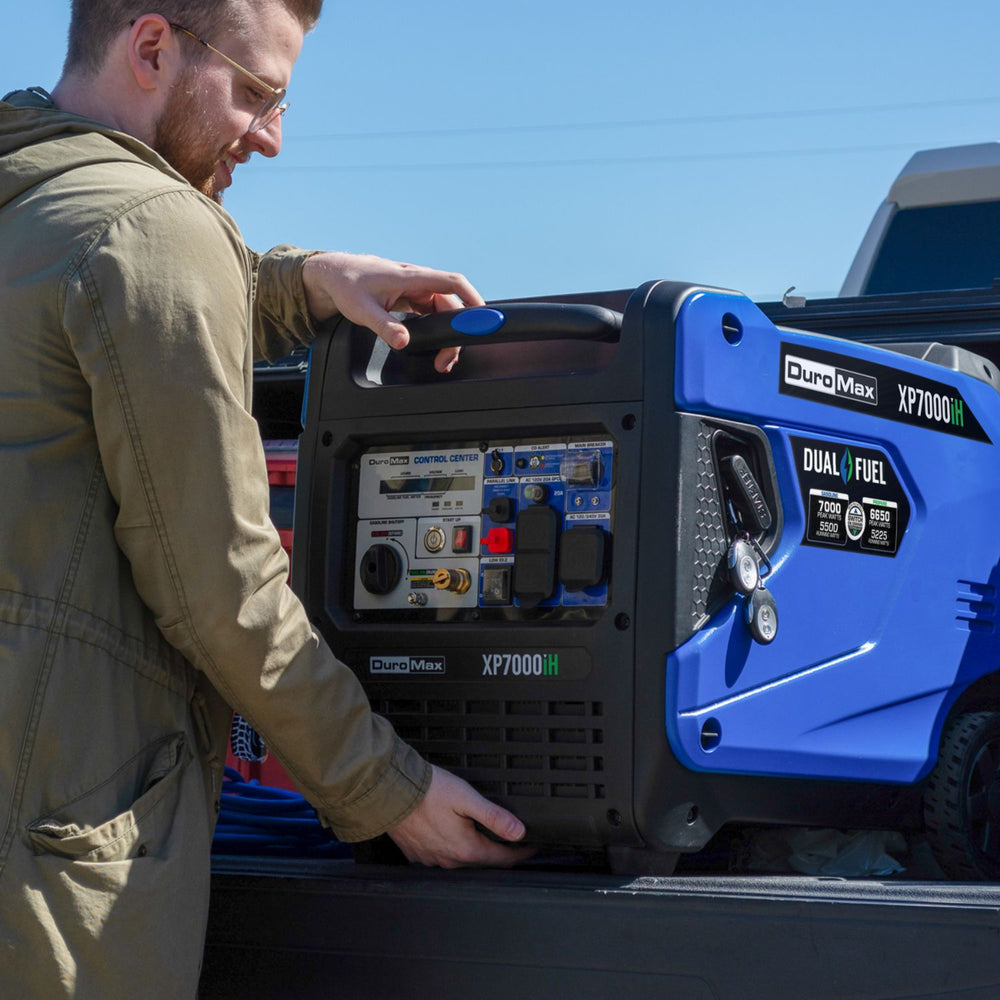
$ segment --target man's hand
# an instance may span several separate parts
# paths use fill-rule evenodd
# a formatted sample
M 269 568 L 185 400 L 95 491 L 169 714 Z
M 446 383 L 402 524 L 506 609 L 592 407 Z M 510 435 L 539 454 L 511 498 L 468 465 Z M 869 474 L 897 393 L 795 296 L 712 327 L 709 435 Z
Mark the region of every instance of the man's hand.
M 523 838 L 525 831 L 523 823 L 508 811 L 488 801 L 463 780 L 447 771 L 434 767 L 431 784 L 423 800 L 404 820 L 387 832 L 411 862 L 446 868 L 479 865 L 497 867 L 508 867 L 531 856 L 534 849 L 496 843 L 477 830 L 474 821 L 505 841 L 516 842 Z
M 391 311 L 423 314 L 483 304 L 483 299 L 463 275 L 374 257 L 340 252 L 316 253 L 306 260 L 303 271 L 303 282 L 310 312 L 315 320 L 322 321 L 338 314 L 357 324 L 368 327 L 395 349 L 405 347 L 409 340 L 408 329 L 389 315 Z M 435 360 L 435 368 L 441 372 L 451 371 L 460 351 L 458 347 L 441 349 Z

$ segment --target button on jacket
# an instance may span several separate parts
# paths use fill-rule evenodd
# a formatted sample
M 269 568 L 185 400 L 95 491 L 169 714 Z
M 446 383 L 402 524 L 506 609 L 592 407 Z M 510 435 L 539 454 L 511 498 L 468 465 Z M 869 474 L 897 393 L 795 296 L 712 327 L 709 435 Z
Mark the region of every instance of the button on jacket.
M 235 223 L 142 143 L 102 125 L 58 111 L 43 93 L 21 91 L 0 102 L 0 800 L 0 997 L 185 997 L 195 993 L 207 911 L 209 851 L 231 707 L 251 722 L 337 835 L 350 841 L 376 835 L 406 816 L 429 784 L 428 765 L 371 711 L 354 675 L 334 658 L 286 584 L 287 562 L 269 518 L 265 458 L 250 408 L 254 349 L 273 358 L 313 335 L 300 278 L 306 252 L 285 246 L 259 257 L 247 251 Z

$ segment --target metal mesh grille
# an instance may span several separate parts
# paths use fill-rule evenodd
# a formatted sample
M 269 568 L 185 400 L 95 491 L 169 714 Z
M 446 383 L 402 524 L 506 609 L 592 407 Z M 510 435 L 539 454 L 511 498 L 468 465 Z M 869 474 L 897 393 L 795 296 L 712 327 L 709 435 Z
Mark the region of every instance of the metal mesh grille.
M 715 429 L 702 423 L 697 436 L 694 521 L 694 545 L 692 575 L 691 623 L 696 626 L 709 611 L 715 595 L 714 591 L 728 544 L 726 528 L 713 457 L 712 440 Z
M 399 735 L 433 763 L 455 771 L 485 794 L 513 797 L 593 799 L 604 799 L 603 708 L 602 702 L 530 700 L 397 699 L 375 699 L 374 708 L 391 720 Z

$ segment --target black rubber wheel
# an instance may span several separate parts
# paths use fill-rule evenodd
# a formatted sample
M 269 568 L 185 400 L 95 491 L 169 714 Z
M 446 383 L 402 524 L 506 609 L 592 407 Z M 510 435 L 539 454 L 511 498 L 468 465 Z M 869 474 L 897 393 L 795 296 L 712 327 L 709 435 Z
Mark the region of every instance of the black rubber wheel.
M 942 735 L 938 761 L 928 779 L 924 795 L 924 818 L 928 842 L 940 867 L 949 878 L 961 880 L 1000 880 L 1000 712 L 976 712 L 958 715 L 946 727 Z

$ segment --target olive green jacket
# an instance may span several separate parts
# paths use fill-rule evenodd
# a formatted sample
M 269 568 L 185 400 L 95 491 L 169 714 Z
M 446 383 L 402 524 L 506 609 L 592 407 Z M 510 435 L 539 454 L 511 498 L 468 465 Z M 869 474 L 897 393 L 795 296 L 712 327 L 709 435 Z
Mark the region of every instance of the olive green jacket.
M 341 839 L 356 840 L 380 834 L 414 808 L 429 783 L 429 767 L 370 709 L 355 676 L 334 658 L 286 584 L 288 565 L 269 517 L 264 454 L 250 409 L 254 350 L 274 358 L 313 336 L 300 275 L 306 252 L 284 246 L 258 258 L 246 249 L 234 221 L 142 143 L 91 121 L 60 112 L 40 93 L 18 92 L 0 104 L 0 809 L 0 997 L 182 997 L 194 994 L 207 910 L 208 859 L 231 707 L 256 727 L 294 780 Z

